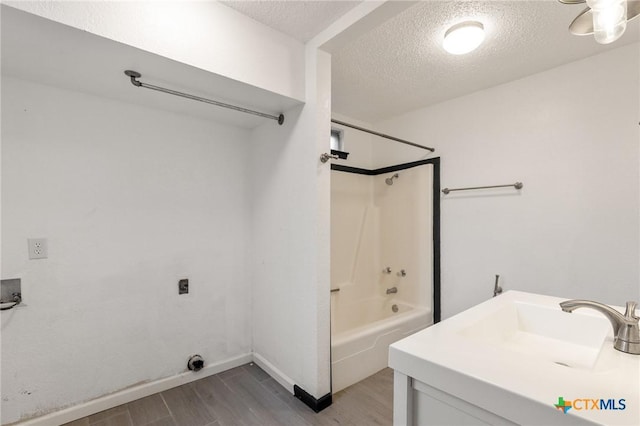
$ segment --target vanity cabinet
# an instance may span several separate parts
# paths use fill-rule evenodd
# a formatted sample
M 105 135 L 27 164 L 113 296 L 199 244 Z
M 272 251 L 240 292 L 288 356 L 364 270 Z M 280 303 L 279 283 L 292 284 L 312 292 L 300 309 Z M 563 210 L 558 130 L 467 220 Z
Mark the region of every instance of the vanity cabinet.
M 517 424 L 497 415 L 444 392 L 415 379 L 396 371 L 394 375 L 394 426 L 411 426 L 415 425 L 426 426 L 454 426 L 467 425 L 471 426 L 482 425 L 517 425 Z

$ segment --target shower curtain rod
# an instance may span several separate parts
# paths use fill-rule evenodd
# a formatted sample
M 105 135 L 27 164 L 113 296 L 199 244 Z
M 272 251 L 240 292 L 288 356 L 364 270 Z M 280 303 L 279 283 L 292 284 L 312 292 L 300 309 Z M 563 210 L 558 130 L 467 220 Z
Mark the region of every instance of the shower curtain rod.
M 358 126 L 335 119 L 331 119 L 331 122 L 358 130 L 364 132 L 371 134 L 394 141 L 408 145 L 434 152 L 435 150 L 434 148 L 428 147 L 421 145 L 405 140 L 398 138 L 382 133 L 371 130 Z
M 275 120 L 281 126 L 284 122 L 284 114 L 279 114 L 278 116 L 257 111 L 229 104 L 181 92 L 141 82 L 136 79 L 141 78 L 141 74 L 135 71 L 127 70 L 123 73 L 129 77 L 130 77 L 132 84 L 137 87 L 141 87 L 189 99 L 226 108 L 258 116 Z

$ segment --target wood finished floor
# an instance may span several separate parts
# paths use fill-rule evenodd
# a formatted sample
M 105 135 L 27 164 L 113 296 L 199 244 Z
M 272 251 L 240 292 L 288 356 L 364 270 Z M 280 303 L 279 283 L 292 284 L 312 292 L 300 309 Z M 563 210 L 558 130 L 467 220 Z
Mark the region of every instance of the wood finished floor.
M 266 426 L 307 426 L 344 425 L 367 426 L 392 424 L 393 370 L 388 368 L 334 395 L 332 405 L 319 413 L 315 413 L 291 394 L 255 364 L 249 364 L 221 373 L 80 419 L 62 426 L 228 426 L 232 425 L 245 426 L 255 425 Z

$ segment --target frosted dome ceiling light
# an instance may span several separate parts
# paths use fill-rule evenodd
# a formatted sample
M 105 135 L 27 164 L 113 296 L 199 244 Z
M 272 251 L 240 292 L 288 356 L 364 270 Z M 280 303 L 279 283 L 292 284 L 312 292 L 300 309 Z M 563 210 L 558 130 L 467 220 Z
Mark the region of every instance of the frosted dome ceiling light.
M 485 36 L 483 24 L 475 21 L 470 21 L 457 24 L 448 29 L 445 34 L 443 44 L 443 48 L 448 52 L 452 54 L 459 55 L 469 53 L 478 47 L 483 41 Z

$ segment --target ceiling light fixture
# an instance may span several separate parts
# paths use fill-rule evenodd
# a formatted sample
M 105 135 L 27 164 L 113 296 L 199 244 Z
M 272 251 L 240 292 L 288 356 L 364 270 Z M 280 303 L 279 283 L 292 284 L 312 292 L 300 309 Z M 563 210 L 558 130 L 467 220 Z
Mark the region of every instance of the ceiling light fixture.
M 587 3 L 588 7 L 579 14 L 569 26 L 570 32 L 575 35 L 589 35 L 593 34 L 596 41 L 601 44 L 608 44 L 613 42 L 620 38 L 625 31 L 628 22 L 640 15 L 640 1 L 634 0 L 558 0 L 562 3 L 571 5 L 576 4 Z
M 484 40 L 485 36 L 483 23 L 474 21 L 470 21 L 457 24 L 449 28 L 444 35 L 443 48 L 448 52 L 452 54 L 459 55 L 465 54 L 470 52 L 477 48 Z
M 592 20 L 594 29 L 594 37 L 596 41 L 601 44 L 608 44 L 618 39 L 623 34 L 626 29 L 627 19 L 627 0 L 587 0 L 587 4 L 592 11 L 593 16 Z

